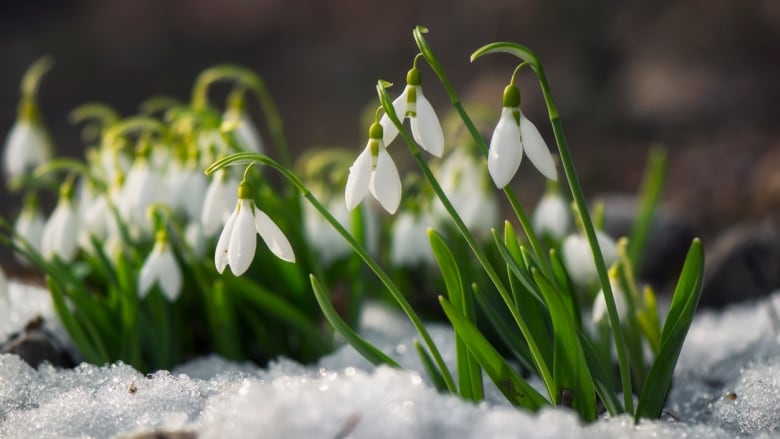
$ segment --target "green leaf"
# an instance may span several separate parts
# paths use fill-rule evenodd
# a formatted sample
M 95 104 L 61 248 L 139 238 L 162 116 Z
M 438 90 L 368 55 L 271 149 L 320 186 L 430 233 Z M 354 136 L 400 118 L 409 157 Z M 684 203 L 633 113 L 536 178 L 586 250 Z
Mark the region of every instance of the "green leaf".
M 105 360 L 103 357 L 93 345 L 84 331 L 73 313 L 68 308 L 60 284 L 56 282 L 51 275 L 47 275 L 46 280 L 53 304 L 58 316 L 67 330 L 70 337 L 76 345 L 86 361 L 95 364 L 102 364 Z
M 415 339 L 413 342 L 415 349 L 421 361 L 421 363 L 426 373 L 434 386 L 438 391 L 443 393 L 448 391 L 447 385 L 443 377 L 430 356 L 421 344 Z
M 576 323 L 571 315 L 569 306 L 548 280 L 538 270 L 534 269 L 532 274 L 546 300 L 553 326 L 554 340 L 554 372 L 556 384 L 560 390 L 571 394 L 572 399 L 571 403 L 573 408 L 578 411 L 586 421 L 593 421 L 596 416 L 596 395 L 594 385 L 578 335 Z
M 641 268 L 642 260 L 650 229 L 661 194 L 665 178 L 666 168 L 666 152 L 660 148 L 653 148 L 650 153 L 648 162 L 639 196 L 639 205 L 638 212 L 631 230 L 629 241 L 629 258 L 633 267 Z
M 465 289 L 457 262 L 442 236 L 432 229 L 428 229 L 428 236 L 434 256 L 440 268 L 451 303 L 471 322 L 475 322 L 475 313 L 473 301 L 469 291 Z M 457 369 L 460 394 L 464 399 L 479 401 L 483 399 L 483 391 L 481 370 L 477 361 L 473 358 L 461 337 L 456 332 L 455 337 Z
M 662 330 L 660 348 L 642 389 L 635 416 L 637 420 L 641 418 L 655 418 L 659 417 L 672 382 L 674 370 L 687 333 L 693 319 L 701 294 L 704 260 L 703 248 L 700 241 L 697 237 L 693 242 L 690 248 L 673 296 L 671 306 Z
M 301 332 L 301 334 L 317 343 L 325 342 L 317 327 L 308 316 L 299 309 L 282 298 L 269 291 L 257 283 L 241 277 L 237 277 L 230 275 L 224 275 L 222 278 L 228 288 L 229 291 L 235 294 L 240 294 L 246 299 L 267 311 L 268 313 L 277 317 Z
M 315 276 L 309 275 L 311 283 L 316 298 L 326 318 L 329 322 L 350 345 L 365 358 L 374 365 L 386 364 L 397 368 L 401 367 L 395 361 L 375 347 L 349 327 L 341 318 L 331 304 L 327 294 L 317 280 Z
M 520 406 L 533 411 L 550 404 L 547 400 L 524 380 L 506 361 L 487 340 L 474 325 L 452 306 L 444 297 L 440 296 L 439 300 L 445 313 L 458 334 L 462 337 L 471 352 L 499 389 L 513 405 Z

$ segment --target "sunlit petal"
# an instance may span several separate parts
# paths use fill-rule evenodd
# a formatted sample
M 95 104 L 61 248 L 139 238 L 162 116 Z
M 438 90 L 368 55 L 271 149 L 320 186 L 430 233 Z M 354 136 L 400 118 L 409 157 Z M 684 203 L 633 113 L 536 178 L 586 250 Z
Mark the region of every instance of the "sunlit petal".
M 399 130 L 385 113 L 380 119 L 380 123 L 383 129 L 383 142 L 386 147 L 397 137 Z M 407 97 L 408 95 L 408 86 L 393 102 L 393 106 L 398 119 L 403 123 L 408 107 Z
M 412 133 L 416 142 L 431 154 L 437 157 L 441 157 L 443 150 L 443 131 L 438 117 L 429 101 L 423 96 L 421 87 L 417 87 L 416 117 L 410 119 Z
M 228 244 L 228 262 L 234 275 L 238 276 L 246 272 L 250 266 L 254 258 L 257 243 L 256 236 L 256 227 L 254 223 L 253 212 L 253 201 L 246 199 L 239 199 L 238 206 L 238 213 L 233 226 L 232 235 Z
M 384 148 L 380 147 L 375 171 L 371 174 L 371 178 L 369 188 L 374 197 L 376 198 L 385 210 L 392 214 L 396 211 L 400 204 L 402 187 L 399 175 L 396 167 L 392 159 Z
M 488 162 L 488 169 L 492 179 L 498 188 L 502 188 L 506 186 L 514 176 L 521 162 L 523 149 L 520 136 L 520 129 L 513 113 L 516 109 L 504 107 L 501 116 L 491 138 L 489 149 Z
M 228 248 L 232 235 L 235 223 L 239 212 L 238 203 L 236 203 L 236 208 L 228 219 L 218 240 L 215 252 L 215 266 L 219 274 L 222 274 L 228 263 Z
M 264 212 L 257 208 L 254 208 L 254 216 L 255 226 L 257 231 L 273 254 L 283 260 L 290 262 L 295 262 L 295 256 L 292 247 L 286 237 L 281 230 Z
M 360 154 L 350 168 L 345 190 L 345 200 L 348 211 L 354 209 L 363 199 L 368 191 L 368 188 L 372 172 L 371 170 L 372 164 L 370 148 L 367 146 Z
M 177 299 L 181 292 L 183 281 L 181 271 L 173 253 L 168 248 L 161 252 L 158 264 L 160 271 L 158 281 L 163 294 L 172 302 Z
M 555 181 L 557 180 L 557 174 L 554 160 L 543 138 L 534 124 L 521 114 L 520 121 L 520 131 L 523 147 L 529 159 L 540 172 L 549 179 Z

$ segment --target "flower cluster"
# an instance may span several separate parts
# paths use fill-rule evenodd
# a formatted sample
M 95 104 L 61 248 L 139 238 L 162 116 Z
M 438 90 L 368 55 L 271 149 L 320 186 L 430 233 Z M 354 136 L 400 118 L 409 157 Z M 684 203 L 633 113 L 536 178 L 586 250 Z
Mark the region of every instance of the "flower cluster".
M 334 163 L 350 163 L 333 155 L 304 163 L 304 180 L 283 160 L 277 161 L 262 152 L 262 144 L 246 112 L 243 99 L 247 89 L 262 95 L 261 107 L 271 102 L 259 77 L 235 66 L 220 66 L 203 72 L 196 83 L 191 104 L 147 102 L 147 114 L 122 120 L 106 107 L 90 106 L 77 110 L 77 119 L 97 118 L 101 131 L 85 162 L 45 159 L 46 140 L 31 109 L 37 85 L 25 91 L 19 125 L 13 129 L 6 146 L 7 173 L 11 187 L 24 187 L 31 166 L 35 177 L 67 171 L 57 205 L 47 221 L 41 218 L 32 189 L 14 228 L 2 239 L 47 274 L 50 290 L 64 324 L 89 361 L 126 360 L 138 366 L 170 367 L 191 352 L 179 352 L 181 346 L 201 346 L 194 324 L 207 323 L 211 338 L 204 342 L 226 357 L 240 359 L 257 352 L 267 354 L 258 361 L 298 349 L 300 361 L 313 361 L 333 344 L 331 334 L 322 332 L 322 316 L 369 361 L 399 367 L 397 362 L 350 328 L 358 323 L 363 295 L 378 280 L 420 333 L 419 356 L 436 387 L 477 402 L 484 398 L 483 372 L 513 405 L 533 410 L 552 405 L 568 405 L 589 422 L 602 406 L 613 416 L 658 417 L 672 380 L 674 367 L 701 292 L 703 258 L 700 242 L 693 242 L 663 327 L 660 322 L 653 291 L 635 276 L 661 178 L 651 178 L 633 241 L 613 239 L 592 221 L 540 62 L 529 49 L 510 43 L 494 43 L 477 50 L 471 60 L 500 51 L 522 58 L 503 94 L 501 111 L 488 143 L 465 111 L 419 27 L 413 33 L 421 53 L 415 57 L 400 97 L 390 98 L 385 80 L 376 85 L 380 104 L 368 132 L 368 140 L 347 171 L 325 172 Z M 399 283 L 421 289 L 420 274 L 445 294 L 438 300 L 455 333 L 457 381 Z M 541 132 L 522 113 L 515 77 L 526 66 L 534 72 L 543 91 L 571 199 L 559 188 L 556 161 Z M 419 60 L 424 58 L 445 87 L 471 140 L 446 139 L 436 111 L 422 93 Z M 548 183 L 532 219 L 527 215 L 510 185 L 525 154 Z M 388 148 L 400 135 L 421 172 L 403 180 Z M 208 84 L 224 80 L 236 81 L 224 113 L 208 105 Z M 529 372 L 537 374 L 543 388 L 531 385 L 499 351 L 490 333 L 499 333 L 501 345 Z M 501 215 L 490 181 L 507 199 L 514 215 L 498 233 L 495 229 Z M 397 214 L 389 228 L 382 228 L 369 206 L 361 205 L 369 193 L 389 215 Z M 277 171 L 295 192 L 275 188 L 254 164 Z M 360 259 L 377 278 L 364 280 Z M 274 142 L 284 157 L 284 137 L 276 134 Z M 331 187 L 344 185 L 344 203 Z M 378 261 L 387 259 L 394 272 L 389 275 Z M 240 181 L 232 165 L 246 165 Z M 441 161 L 431 167 L 423 150 Z M 258 253 L 257 234 L 268 249 Z M 439 277 L 428 275 L 433 264 L 439 267 Z M 329 295 L 328 288 L 342 286 L 337 294 Z M 29 75 L 40 79 L 41 66 Z M 515 234 L 515 219 L 524 235 Z M 211 248 L 214 262 L 205 260 Z M 276 119 L 267 126 L 282 127 Z

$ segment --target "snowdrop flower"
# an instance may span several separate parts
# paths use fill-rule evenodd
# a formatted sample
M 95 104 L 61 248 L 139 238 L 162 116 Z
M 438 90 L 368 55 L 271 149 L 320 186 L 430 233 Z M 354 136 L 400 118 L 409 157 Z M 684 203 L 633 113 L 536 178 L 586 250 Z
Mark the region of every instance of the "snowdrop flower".
M 259 234 L 274 255 L 283 260 L 290 262 L 295 262 L 295 256 L 288 240 L 281 230 L 264 212 L 257 208 L 254 201 L 251 197 L 251 188 L 245 180 L 238 187 L 238 201 L 235 209 L 227 221 L 218 241 L 215 254 L 215 266 L 220 275 L 229 264 L 234 275 L 239 276 L 247 271 L 254 257 L 256 246 L 255 234 Z
M 581 287 L 586 287 L 592 284 L 598 280 L 598 275 L 590 246 L 587 237 L 581 234 L 572 234 L 567 237 L 564 242 L 562 247 L 563 259 L 567 269 L 568 273 L 575 284 Z M 608 267 L 618 260 L 618 256 L 617 249 L 615 241 L 601 230 L 596 230 L 596 235 L 602 254 L 605 264 Z
M 123 216 L 134 233 L 146 236 L 151 233 L 151 224 L 146 214 L 149 207 L 154 203 L 162 201 L 166 192 L 163 178 L 155 170 L 151 169 L 147 160 L 141 156 L 134 162 L 127 175 L 122 192 L 121 199 L 117 204 Z
M 404 211 L 396 218 L 392 232 L 391 259 L 393 263 L 398 266 L 407 266 L 430 265 L 434 264 L 434 256 L 430 246 L 427 233 L 429 227 L 435 222 L 426 215 Z
M 156 284 L 160 289 L 167 299 L 172 302 L 176 300 L 181 292 L 183 280 L 181 271 L 174 255 L 171 250 L 166 231 L 162 230 L 157 233 L 155 245 L 152 251 L 145 261 L 139 274 L 138 289 L 139 298 L 143 299 Z
M 619 284 L 615 270 L 610 270 L 609 276 L 610 280 L 610 284 L 615 302 L 616 307 L 620 321 L 624 323 L 629 311 L 625 294 Z M 603 321 L 609 322 L 606 302 L 602 288 L 597 295 L 593 303 L 591 316 L 593 324 L 597 325 Z
M 511 180 L 519 167 L 524 151 L 537 169 L 547 178 L 553 181 L 557 180 L 557 174 L 553 158 L 544 140 L 534 124 L 524 117 L 520 109 L 520 93 L 515 84 L 511 83 L 505 89 L 503 97 L 503 107 L 500 119 L 492 135 L 489 148 L 488 165 L 489 172 L 497 188 L 504 188 Z
M 547 235 L 557 240 L 562 240 L 570 228 L 571 216 L 569 206 L 557 190 L 553 189 L 547 191 L 539 202 L 533 215 L 533 220 L 534 229 L 541 235 Z
M 443 131 L 437 115 L 429 101 L 424 97 L 421 86 L 420 73 L 416 66 L 419 55 L 415 59 L 413 68 L 407 74 L 407 84 L 401 95 L 393 101 L 394 110 L 401 122 L 408 117 L 410 121 L 411 129 L 414 140 L 425 150 L 437 157 L 441 157 L 443 150 Z M 398 129 L 386 114 L 379 120 L 384 130 L 383 141 L 385 145 L 389 145 L 399 133 Z
M 57 205 L 54 211 L 44 227 L 42 238 L 42 253 L 45 258 L 50 259 L 58 257 L 67 263 L 73 260 L 77 252 L 80 220 L 77 207 L 71 199 L 72 186 L 66 183 L 62 191 Z
M 12 128 L 7 137 L 5 147 L 3 160 L 4 164 L 4 171 L 8 181 L 20 178 L 30 170 L 47 161 L 51 155 L 51 143 L 44 127 L 39 121 L 23 118 L 19 118 Z
M 213 177 L 206 191 L 201 214 L 201 220 L 204 234 L 209 237 L 214 235 L 225 223 L 231 214 L 231 210 L 237 201 L 236 192 L 239 182 L 228 173 L 226 169 L 220 169 Z
M 169 204 L 179 211 L 185 214 L 187 218 L 193 219 L 198 218 L 202 215 L 204 200 L 208 187 L 208 182 L 206 176 L 198 166 L 198 162 L 192 158 L 183 166 L 178 169 L 178 172 L 172 172 L 168 174 L 168 185 L 171 196 Z
M 376 122 L 369 128 L 369 139 L 366 147 L 356 159 L 350 168 L 345 191 L 345 200 L 348 211 L 354 209 L 363 199 L 369 190 L 385 210 L 391 214 L 395 213 L 400 203 L 401 197 L 401 181 L 396 167 L 389 154 L 387 153 L 383 139 L 383 126 Z
M 44 56 L 31 65 L 25 73 L 21 83 L 22 96 L 18 108 L 16 122 L 7 136 L 3 160 L 5 174 L 8 182 L 11 182 L 22 176 L 28 171 L 47 161 L 51 155 L 51 145 L 49 137 L 43 124 L 37 104 L 37 92 L 42 78 L 51 68 L 53 64 L 51 57 Z
M 27 242 L 38 253 L 42 253 L 42 238 L 45 225 L 45 221 L 38 207 L 37 198 L 34 196 L 29 196 L 26 200 L 23 208 L 15 223 L 14 228 L 15 234 L 22 240 Z M 17 260 L 25 264 L 29 264 L 29 260 L 16 253 Z

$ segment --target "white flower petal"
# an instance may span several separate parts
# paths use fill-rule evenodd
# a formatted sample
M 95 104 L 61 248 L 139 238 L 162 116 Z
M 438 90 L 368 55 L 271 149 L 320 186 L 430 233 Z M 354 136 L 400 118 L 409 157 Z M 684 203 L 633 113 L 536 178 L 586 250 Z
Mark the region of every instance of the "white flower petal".
M 213 178 L 206 191 L 202 208 L 201 219 L 205 236 L 213 236 L 225 222 L 231 213 L 231 208 L 237 204 L 237 193 L 238 181 L 231 178 L 226 178 L 222 175 L 225 171 L 221 170 Z
M 368 191 L 369 183 L 371 179 L 372 158 L 371 156 L 370 147 L 367 146 L 359 155 L 353 164 L 350 168 L 345 190 L 345 200 L 348 211 L 354 209 L 363 199 Z
M 215 252 L 215 266 L 219 274 L 222 274 L 228 263 L 229 244 L 233 233 L 234 227 L 239 211 L 238 203 L 236 203 L 236 208 L 228 219 L 218 240 Z
M 628 306 L 624 291 L 620 287 L 617 281 L 611 278 L 610 281 L 610 285 L 612 290 L 616 308 L 618 313 L 619 320 L 624 323 L 628 315 Z M 597 324 L 604 320 L 609 321 L 606 301 L 603 290 L 602 288 L 597 295 L 593 303 L 591 314 L 593 324 Z
M 513 111 L 520 111 L 514 108 L 504 107 L 498 123 L 492 135 L 489 148 L 488 163 L 488 170 L 495 184 L 499 189 L 505 187 L 511 180 L 514 176 L 521 162 L 523 150 L 523 146 L 521 142 L 520 129 L 514 116 Z
M 161 274 L 161 268 L 160 264 L 161 254 L 159 246 L 155 245 L 155 247 L 145 261 L 140 271 L 137 291 L 139 298 L 143 299 L 149 292 Z
M 554 160 L 543 138 L 533 123 L 521 114 L 520 119 L 520 131 L 523 147 L 529 159 L 540 172 L 549 179 L 555 181 L 557 180 L 557 174 Z
M 278 226 L 264 212 L 257 208 L 254 208 L 254 218 L 256 230 L 273 254 L 283 260 L 290 262 L 295 262 L 295 256 L 292 247 L 284 234 Z
M 160 270 L 158 281 L 163 294 L 172 302 L 176 300 L 180 294 L 183 281 L 181 271 L 176 260 L 174 255 L 168 247 L 161 254 L 158 263 Z
M 386 147 L 388 145 L 398 136 L 399 130 L 386 114 L 384 114 L 380 119 L 380 124 L 383 128 L 383 142 Z M 407 97 L 408 95 L 408 86 L 393 102 L 393 107 L 398 118 L 403 124 L 408 107 Z
M 5 146 L 4 155 L 4 170 L 8 178 L 15 178 L 23 174 L 29 169 L 31 169 L 45 162 L 50 156 L 51 146 L 47 135 L 44 128 L 39 124 L 31 122 L 27 120 L 19 120 L 14 125 L 8 135 Z
M 371 175 L 369 189 L 385 210 L 391 214 L 395 213 L 400 204 L 402 187 L 399 175 L 395 165 L 385 148 L 380 146 L 376 169 Z
M 415 141 L 431 154 L 437 157 L 441 157 L 443 152 L 443 147 L 444 141 L 442 128 L 438 117 L 429 101 L 423 96 L 421 87 L 417 87 L 416 117 L 410 119 L 412 133 Z
M 78 228 L 78 215 L 74 207 L 70 201 L 62 200 L 58 204 L 45 226 L 43 233 L 42 248 L 42 253 L 45 258 L 50 259 L 56 255 L 65 262 L 71 262 L 75 256 L 77 248 Z
M 580 234 L 568 236 L 565 240 L 562 248 L 563 258 L 568 272 L 573 282 L 578 286 L 585 287 L 598 281 L 598 275 L 590 246 L 587 237 Z M 601 230 L 596 230 L 596 235 L 606 267 L 610 267 L 618 258 L 616 245 L 613 239 Z
M 558 194 L 545 194 L 542 198 L 537 206 L 533 216 L 533 223 L 534 227 L 539 234 L 547 234 L 556 239 L 562 239 L 567 232 L 570 225 L 570 217 L 571 219 L 570 209 L 563 197 Z
M 254 202 L 249 199 L 239 199 L 238 215 L 237 214 L 228 246 L 228 262 L 234 275 L 239 276 L 247 271 L 253 261 L 256 249 L 257 242 L 256 235 L 257 231 L 254 223 L 253 212 Z
M 40 212 L 36 209 L 31 211 L 27 209 L 24 209 L 16 221 L 14 229 L 17 235 L 29 243 L 30 246 L 38 252 L 42 253 L 43 236 L 46 223 Z M 25 258 L 25 262 L 29 262 Z

